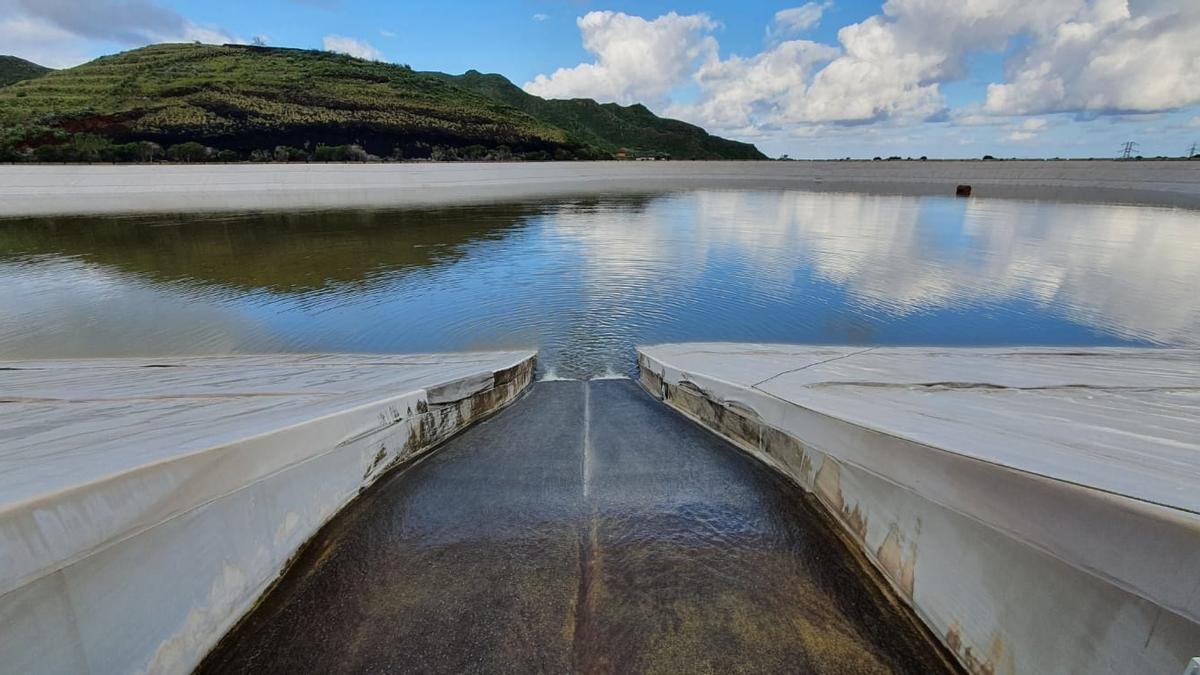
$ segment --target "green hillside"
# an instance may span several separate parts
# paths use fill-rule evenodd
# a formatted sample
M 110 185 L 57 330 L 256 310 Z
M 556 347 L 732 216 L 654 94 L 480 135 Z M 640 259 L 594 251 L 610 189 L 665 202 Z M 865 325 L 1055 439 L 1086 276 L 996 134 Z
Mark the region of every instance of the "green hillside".
M 14 83 L 39 77 L 51 71 L 51 69 L 14 56 L 0 55 L 0 87 L 4 87 Z
M 67 134 L 91 134 L 117 142 L 152 141 L 164 146 L 192 141 L 213 147 L 243 152 L 285 146 L 358 144 L 372 153 L 388 156 L 399 146 L 406 156 L 429 155 L 433 146 L 507 145 L 517 151 L 553 151 L 573 146 L 565 132 L 500 103 L 404 67 L 372 62 L 327 52 L 255 47 L 169 44 L 153 46 L 113 55 L 0 90 L 0 122 L 6 129 L 24 128 L 24 140 L 38 146 Z
M 501 75 L 480 73 L 473 70 L 458 76 L 435 73 L 429 73 L 461 87 L 503 102 L 571 133 L 575 138 L 611 153 L 623 148 L 636 154 L 651 155 L 667 154 L 678 159 L 767 159 L 753 144 L 737 142 L 710 135 L 700 127 L 676 120 L 660 118 L 642 105 L 622 106 L 614 103 L 602 104 L 590 99 L 548 100 L 528 94 Z
M 152 159 L 166 149 L 168 158 L 192 161 L 211 159 L 365 159 L 370 155 L 386 158 L 479 159 L 583 159 L 611 157 L 618 148 L 682 158 L 763 158 L 753 146 L 711 137 L 698 127 L 656 117 L 642 106 L 599 105 L 593 101 L 545 101 L 524 93 L 503 78 L 472 73 L 455 77 L 321 51 L 235 45 L 161 44 L 116 54 L 0 89 L 0 161 L 31 159 L 49 161 L 124 161 Z

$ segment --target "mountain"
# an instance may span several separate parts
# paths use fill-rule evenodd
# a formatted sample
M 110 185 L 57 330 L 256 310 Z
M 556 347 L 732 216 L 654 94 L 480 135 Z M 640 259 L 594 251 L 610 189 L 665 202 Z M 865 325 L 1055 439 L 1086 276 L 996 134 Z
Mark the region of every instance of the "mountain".
M 209 158 L 349 159 L 367 156 L 446 159 L 510 158 L 540 159 L 609 158 L 621 147 L 639 154 L 667 154 L 679 158 L 763 159 L 753 146 L 712 137 L 696 126 L 657 117 L 641 106 L 601 105 L 589 100 L 547 101 L 528 95 L 501 77 L 468 73 L 462 76 L 416 72 L 407 66 L 380 63 L 322 51 L 239 45 L 161 44 L 112 55 L 0 89 L 0 161 L 32 157 L 43 160 L 126 160 L 150 158 L 161 147 L 175 146 L 167 155 L 188 161 Z
M 165 146 L 192 142 L 242 153 L 285 146 L 358 144 L 374 154 L 391 155 L 398 145 L 405 156 L 430 156 L 432 147 L 507 146 L 518 152 L 578 151 L 565 132 L 500 103 L 406 68 L 325 52 L 260 47 L 162 44 L 116 54 L 0 89 L 0 127 L 24 129 L 22 141 L 36 146 L 76 140 L 72 136 L 100 137 L 113 142 L 150 141 Z
M 4 87 L 14 83 L 39 77 L 52 71 L 51 69 L 14 56 L 0 55 L 0 87 Z
M 543 121 L 565 130 L 576 138 L 610 153 L 625 149 L 641 155 L 667 155 L 682 159 L 735 159 L 758 160 L 767 159 L 755 146 L 710 135 L 703 128 L 680 121 L 658 117 L 641 104 L 622 106 L 614 103 L 602 104 L 590 99 L 548 100 L 529 94 L 499 74 L 485 74 L 472 70 L 457 76 L 433 72 L 427 73 L 453 84 L 505 103 Z

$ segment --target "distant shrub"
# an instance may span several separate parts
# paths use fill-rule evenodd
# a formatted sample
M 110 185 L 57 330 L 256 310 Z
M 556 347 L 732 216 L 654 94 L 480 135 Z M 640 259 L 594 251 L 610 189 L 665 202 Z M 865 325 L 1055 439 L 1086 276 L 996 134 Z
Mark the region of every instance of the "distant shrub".
M 344 145 L 332 146 L 321 144 L 316 147 L 312 154 L 312 158 L 317 161 L 327 162 L 336 161 L 347 161 L 349 146 Z
M 135 162 L 140 160 L 142 149 L 140 143 L 129 143 L 125 144 L 116 144 L 103 148 L 99 152 L 100 161 L 121 163 L 128 162 Z
M 321 144 L 317 146 L 312 155 L 314 160 L 323 162 L 334 161 L 338 160 L 338 146 L 329 146 Z
M 272 157 L 275 161 L 282 162 L 304 162 L 310 160 L 310 154 L 306 151 L 302 149 L 288 146 L 277 146 L 272 153 Z
M 380 159 L 369 154 L 359 145 L 338 145 L 334 146 L 319 144 L 310 155 L 312 160 L 326 162 L 349 161 L 372 161 Z
M 478 160 L 485 159 L 489 154 L 488 148 L 482 145 L 474 144 L 462 148 L 459 152 L 459 157 L 463 159 L 474 160 Z
M 197 142 L 192 141 L 180 144 L 174 145 L 167 149 L 166 155 L 169 160 L 177 162 L 203 162 L 208 160 L 213 150 Z
M 25 159 L 25 155 L 17 148 L 11 144 L 7 143 L 0 143 L 0 162 L 17 162 Z
M 42 162 L 52 162 L 63 161 L 61 147 L 57 145 L 44 145 L 33 149 L 32 153 L 32 157 L 35 161 Z
M 88 134 L 54 134 L 53 139 L 59 142 L 43 144 L 37 147 L 30 153 L 35 161 L 50 162 L 83 162 L 114 161 L 115 152 L 113 144 L 106 138 Z
M 143 141 L 138 144 L 140 149 L 139 161 L 148 162 L 156 160 L 164 155 L 164 150 L 159 144 L 148 141 Z

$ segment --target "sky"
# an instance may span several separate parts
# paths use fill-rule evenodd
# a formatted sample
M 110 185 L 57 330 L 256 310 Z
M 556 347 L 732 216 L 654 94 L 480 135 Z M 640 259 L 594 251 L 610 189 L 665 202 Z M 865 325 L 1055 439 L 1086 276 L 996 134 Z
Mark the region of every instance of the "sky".
M 1200 139 L 1200 0 L 822 0 L 809 3 L 744 0 L 606 2 L 599 0 L 459 0 L 435 3 L 383 0 L 0 0 L 0 51 L 54 67 L 68 67 L 105 54 L 161 41 L 262 42 L 277 46 L 324 49 L 456 74 L 469 69 L 500 73 L 532 93 L 549 98 L 590 97 L 604 102 L 643 103 L 659 114 L 689 121 L 719 135 L 755 143 L 768 155 L 801 158 L 882 157 L 1112 157 L 1130 140 L 1144 156 L 1182 156 Z

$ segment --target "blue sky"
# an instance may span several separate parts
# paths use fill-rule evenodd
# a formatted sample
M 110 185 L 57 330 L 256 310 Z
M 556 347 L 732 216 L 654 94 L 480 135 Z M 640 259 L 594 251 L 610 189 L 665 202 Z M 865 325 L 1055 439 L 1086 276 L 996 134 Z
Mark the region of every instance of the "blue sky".
M 320 48 L 325 34 L 340 34 L 362 40 L 382 51 L 389 61 L 410 63 L 414 68 L 458 73 L 470 69 L 501 73 L 520 84 L 557 67 L 573 65 L 589 58 L 582 45 L 576 19 L 592 10 L 610 10 L 651 18 L 674 12 L 681 14 L 706 13 L 723 23 L 719 33 L 723 53 L 754 53 L 763 48 L 765 29 L 777 10 L 803 3 L 741 2 L 726 1 L 681 4 L 677 2 L 606 2 L 535 0 L 502 1 L 460 0 L 442 3 L 390 2 L 383 0 L 264 0 L 255 3 L 213 2 L 198 0 L 168 0 L 161 3 L 198 23 L 224 27 L 240 36 L 268 35 L 272 44 Z M 859 21 L 879 11 L 880 2 L 846 1 L 829 10 L 830 20 L 812 30 L 813 38 L 834 43 L 839 25 Z
M 1200 55 L 1200 3 L 1189 0 L 846 0 L 807 2 L 718 1 L 700 2 L 624 2 L 528 0 L 423 3 L 376 0 L 262 0 L 254 3 L 185 0 L 0 0 L 0 50 L 59 67 L 151 42 L 199 39 L 208 42 L 264 40 L 273 45 L 330 49 L 431 70 L 499 72 L 537 95 L 645 103 L 656 112 L 691 121 L 719 134 L 756 143 L 768 154 L 801 157 L 931 156 L 1114 156 L 1125 140 L 1137 141 L 1143 154 L 1181 156 L 1200 135 Z

